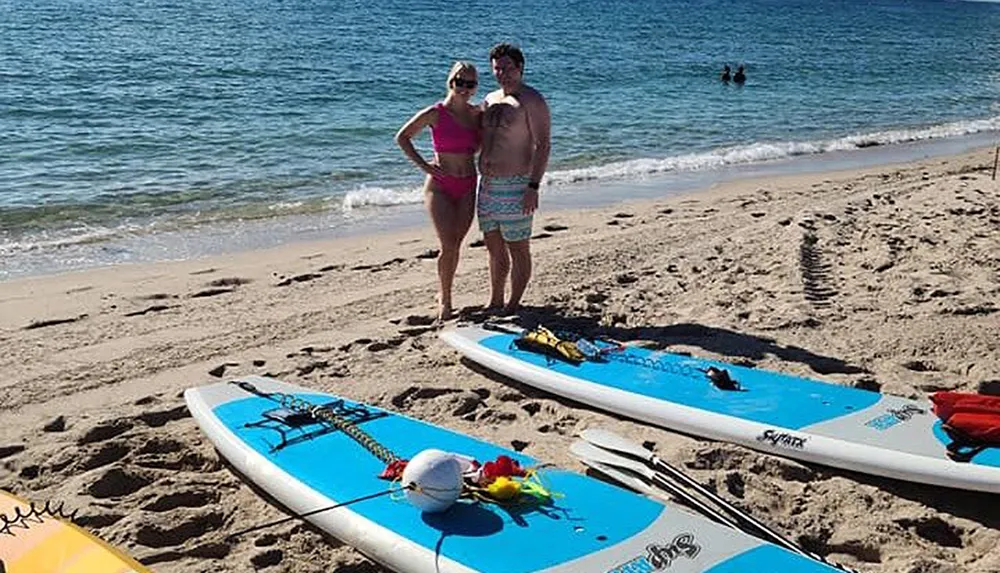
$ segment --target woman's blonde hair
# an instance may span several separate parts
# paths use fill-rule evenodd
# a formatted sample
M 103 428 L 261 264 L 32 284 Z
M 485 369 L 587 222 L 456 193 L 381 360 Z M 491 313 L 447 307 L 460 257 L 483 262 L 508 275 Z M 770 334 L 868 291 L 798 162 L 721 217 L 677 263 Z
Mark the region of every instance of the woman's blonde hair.
M 452 66 L 447 77 L 446 88 L 450 90 L 452 87 L 453 80 L 463 71 L 470 71 L 478 77 L 478 73 L 475 65 L 467 61 L 456 61 Z

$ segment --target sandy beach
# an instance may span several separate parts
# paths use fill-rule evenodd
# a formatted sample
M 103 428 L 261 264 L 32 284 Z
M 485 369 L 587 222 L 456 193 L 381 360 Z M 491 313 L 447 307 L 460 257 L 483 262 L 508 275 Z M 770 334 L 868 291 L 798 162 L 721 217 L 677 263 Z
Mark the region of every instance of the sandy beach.
M 434 298 L 436 289 L 435 239 L 429 227 L 350 239 L 303 244 L 192 261 L 122 266 L 0 282 L 0 487 L 35 501 L 65 501 L 83 525 L 162 573 L 383 571 L 356 551 L 297 521 L 226 542 L 227 533 L 284 516 L 224 465 L 186 410 L 181 394 L 185 388 L 245 374 L 265 374 L 397 411 L 494 442 L 575 471 L 585 470 L 567 451 L 575 432 L 601 426 L 655 445 L 656 452 L 810 549 L 862 571 L 896 573 L 1000 572 L 1000 511 L 996 496 L 917 485 L 789 461 L 733 445 L 696 439 L 615 417 L 471 369 L 437 338 Z M 745 180 L 671 198 L 576 211 L 544 210 L 536 217 L 535 275 L 524 301 L 533 320 L 568 316 L 579 324 L 612 327 L 619 338 L 651 341 L 671 350 L 914 397 L 940 390 L 975 391 L 980 382 L 1000 377 L 1000 183 L 991 180 L 993 148 L 956 156 L 860 170 Z M 487 296 L 486 249 L 468 245 L 456 281 L 456 304 L 471 315 Z M 479 239 L 474 227 L 466 245 Z

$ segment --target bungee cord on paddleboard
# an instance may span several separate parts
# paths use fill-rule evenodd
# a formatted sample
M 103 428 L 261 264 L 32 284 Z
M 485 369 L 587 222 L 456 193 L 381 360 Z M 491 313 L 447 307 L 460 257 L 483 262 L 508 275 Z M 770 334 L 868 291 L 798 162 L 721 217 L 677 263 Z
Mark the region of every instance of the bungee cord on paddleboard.
M 510 505 L 545 503 L 554 496 L 543 483 L 536 468 L 525 469 L 505 455 L 484 464 L 464 456 L 427 448 L 416 454 L 412 460 L 402 458 L 358 426 L 357 422 L 338 412 L 335 404 L 320 405 L 291 394 L 262 391 L 248 381 L 237 380 L 230 383 L 251 394 L 274 401 L 292 413 L 308 417 L 318 423 L 328 424 L 343 432 L 387 465 L 379 477 L 394 483 L 401 482 L 401 488 L 388 490 L 290 518 L 281 521 L 303 517 L 352 503 L 404 491 L 409 502 L 424 511 L 439 512 L 446 510 L 461 497 L 480 502 Z M 342 405 L 343 412 L 354 411 Z
M 16 529 L 27 529 L 36 524 L 41 524 L 47 519 L 60 519 L 73 522 L 77 514 L 77 510 L 68 513 L 64 511 L 65 504 L 61 503 L 55 505 L 47 501 L 42 505 L 37 505 L 33 502 L 28 504 L 28 509 L 22 511 L 21 506 L 15 506 L 12 515 L 0 513 L 0 535 L 14 535 Z

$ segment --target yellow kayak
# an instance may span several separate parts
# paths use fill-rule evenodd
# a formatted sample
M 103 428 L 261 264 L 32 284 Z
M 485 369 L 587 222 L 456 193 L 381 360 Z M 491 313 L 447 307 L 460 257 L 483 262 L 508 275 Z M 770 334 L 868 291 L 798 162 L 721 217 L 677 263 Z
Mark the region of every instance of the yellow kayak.
M 0 546 L 0 573 L 150 573 L 147 568 L 84 530 L 68 521 L 44 512 L 34 512 L 28 503 L 4 491 L 0 491 Z

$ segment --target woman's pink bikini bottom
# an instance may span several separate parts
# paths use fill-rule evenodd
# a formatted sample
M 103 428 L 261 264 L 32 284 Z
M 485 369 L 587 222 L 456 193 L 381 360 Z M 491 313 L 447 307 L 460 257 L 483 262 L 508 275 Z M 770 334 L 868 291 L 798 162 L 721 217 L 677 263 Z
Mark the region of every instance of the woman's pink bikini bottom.
M 434 189 L 441 192 L 454 201 L 456 201 L 475 190 L 477 183 L 477 176 L 473 175 L 469 176 L 461 176 L 441 175 L 439 176 L 433 176 L 434 182 Z

